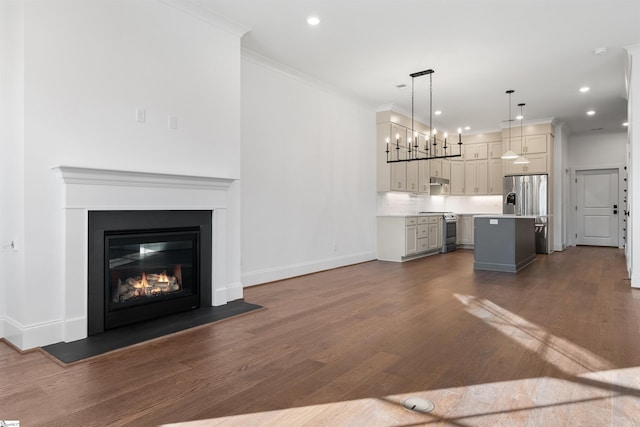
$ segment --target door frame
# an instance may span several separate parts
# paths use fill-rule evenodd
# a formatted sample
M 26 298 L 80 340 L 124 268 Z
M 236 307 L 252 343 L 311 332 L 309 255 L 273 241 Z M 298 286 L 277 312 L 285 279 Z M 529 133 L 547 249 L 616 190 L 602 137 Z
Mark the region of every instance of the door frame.
M 577 171 L 600 171 L 618 169 L 618 203 L 619 207 L 618 220 L 618 248 L 624 248 L 625 244 L 624 233 L 623 229 L 626 222 L 622 221 L 626 218 L 624 212 L 627 208 L 628 204 L 623 201 L 626 194 L 624 191 L 627 187 L 625 180 L 626 176 L 625 165 L 621 164 L 605 164 L 603 165 L 584 165 L 574 166 L 570 168 L 570 197 L 569 212 L 572 212 L 568 217 L 570 220 L 570 225 L 569 242 L 570 246 L 576 246 L 577 220 Z

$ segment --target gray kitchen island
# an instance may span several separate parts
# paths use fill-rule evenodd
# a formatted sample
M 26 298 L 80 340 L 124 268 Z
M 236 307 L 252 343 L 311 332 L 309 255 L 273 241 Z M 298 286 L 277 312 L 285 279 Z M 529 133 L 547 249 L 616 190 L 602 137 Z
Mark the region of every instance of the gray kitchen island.
M 531 216 L 501 215 L 479 215 L 474 217 L 474 270 L 487 270 L 507 272 L 517 272 L 532 263 L 536 258 L 535 235 L 535 217 Z

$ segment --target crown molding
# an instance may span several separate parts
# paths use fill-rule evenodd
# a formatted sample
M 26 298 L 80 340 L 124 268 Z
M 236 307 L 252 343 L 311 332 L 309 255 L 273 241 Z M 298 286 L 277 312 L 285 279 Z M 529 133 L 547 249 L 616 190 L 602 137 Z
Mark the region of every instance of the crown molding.
M 368 108 L 374 108 L 373 104 L 367 100 L 351 92 L 339 88 L 333 85 L 329 84 L 310 75 L 254 51 L 243 47 L 241 53 L 242 59 L 263 67 L 293 79 L 327 93 L 335 95 L 352 101 L 362 105 Z
M 240 38 L 252 29 L 230 19 L 211 10 L 204 2 L 197 0 L 160 0 L 164 3 L 215 27 L 222 29 L 239 38 Z

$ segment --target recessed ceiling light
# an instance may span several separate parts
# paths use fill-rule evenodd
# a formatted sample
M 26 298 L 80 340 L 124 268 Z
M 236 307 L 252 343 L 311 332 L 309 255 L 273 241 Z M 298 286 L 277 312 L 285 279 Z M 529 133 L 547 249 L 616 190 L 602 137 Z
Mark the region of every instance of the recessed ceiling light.
M 517 117 L 516 115 L 516 120 L 522 120 L 523 118 L 523 116 L 522 115 L 518 115 Z
M 605 47 L 598 47 L 600 48 L 596 48 L 593 50 L 593 54 L 598 55 L 603 55 L 607 53 L 607 48 Z
M 586 114 L 590 116 L 595 115 L 595 111 L 593 110 L 588 110 Z
M 441 115 L 442 113 L 442 111 L 438 110 L 437 110 L 433 113 L 436 115 Z
M 464 129 L 468 131 L 469 130 L 472 128 L 469 126 L 465 126 Z
M 628 127 L 629 123 L 628 125 L 628 122 L 624 122 L 623 121 L 622 126 L 627 127 Z
M 320 19 L 318 17 L 314 16 L 311 16 L 307 17 L 307 23 L 311 26 L 315 26 L 319 24 L 320 23 Z
M 579 89 L 581 91 L 579 92 L 585 93 L 589 91 L 590 89 L 589 87 L 585 86 L 584 86 Z

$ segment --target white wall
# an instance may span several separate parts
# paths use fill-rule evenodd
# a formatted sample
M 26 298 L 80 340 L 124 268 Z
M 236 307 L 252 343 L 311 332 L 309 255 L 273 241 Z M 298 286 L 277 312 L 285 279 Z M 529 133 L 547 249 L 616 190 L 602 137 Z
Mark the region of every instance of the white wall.
M 9 254 L 3 251 L 4 274 L 16 278 L 4 291 L 7 297 L 5 323 L 22 334 L 37 330 L 47 331 L 51 336 L 38 338 L 41 342 L 22 342 L 20 336 L 5 336 L 22 348 L 56 341 L 63 310 L 64 222 L 62 213 L 63 185 L 51 170 L 52 166 L 61 165 L 209 176 L 238 179 L 240 175 L 240 36 L 160 1 L 37 1 L 24 2 L 24 28 L 19 30 L 24 41 L 24 70 L 19 78 L 24 79 L 24 145 L 15 137 L 8 148 L 10 158 L 2 160 L 11 166 L 11 182 L 2 188 L 2 200 L 15 207 L 9 223 L 2 222 L 2 244 L 16 236 L 21 251 L 17 257 L 24 262 L 24 275 L 20 263 L 7 262 Z M 232 219 L 229 249 L 236 265 L 233 280 L 239 281 L 239 222 Z M 233 196 L 229 216 L 239 218 L 239 196 Z M 135 122 L 135 108 L 146 109 L 146 123 Z M 168 115 L 178 116 L 178 130 L 168 129 Z M 19 37 L 11 43 L 12 50 L 19 56 L 21 47 Z M 20 99 L 14 99 L 8 108 L 20 107 Z M 12 12 L 6 19 L 13 23 L 19 14 Z M 24 201 L 24 212 L 20 212 L 22 197 Z M 11 68 L 3 64 L 3 72 Z
M 242 282 L 246 286 L 368 260 L 375 258 L 375 219 L 376 213 L 375 164 L 375 108 L 325 87 L 293 72 L 247 52 L 242 56 Z
M 9 2 L 1 1 L 0 6 L 0 336 L 20 338 L 18 327 L 24 320 L 23 308 L 25 297 L 25 288 L 21 285 L 25 282 L 24 251 L 21 246 L 16 246 L 17 251 L 11 248 L 11 241 L 21 244 L 24 240 L 24 79 L 24 45 L 23 41 L 24 23 L 24 6 L 22 2 Z
M 631 280 L 631 287 L 640 288 L 640 208 L 640 172 L 640 152 L 637 146 L 640 142 L 640 45 L 635 45 L 627 48 L 629 56 L 628 77 L 628 119 L 629 123 L 628 134 L 628 146 L 630 158 L 629 163 L 629 189 L 629 205 L 630 215 L 628 224 L 629 228 L 627 253 L 629 273 Z
M 626 160 L 626 155 L 627 133 L 623 131 L 615 133 L 586 133 L 570 135 L 568 139 L 568 166 L 574 168 L 607 168 L 611 165 L 624 165 Z
M 624 194 L 623 189 L 625 185 L 623 180 L 626 176 L 624 169 L 626 165 L 627 149 L 627 133 L 623 131 L 614 133 L 586 133 L 570 135 L 568 139 L 568 153 L 567 165 L 571 172 L 571 178 L 570 183 L 571 189 L 569 209 L 567 213 L 567 226 L 569 233 L 569 239 L 568 244 L 575 245 L 576 219 L 575 211 L 570 208 L 576 205 L 576 195 L 575 172 L 579 170 L 600 169 L 619 169 L 619 187 L 620 191 L 619 198 L 621 205 Z M 619 244 L 622 245 L 622 237 Z
M 568 218 L 570 214 L 569 207 L 571 203 L 570 180 L 571 174 L 568 166 L 569 148 L 569 131 L 565 123 L 555 125 L 554 131 L 554 143 L 553 148 L 554 152 L 553 167 L 553 231 L 553 250 L 558 251 L 564 250 L 569 243 Z

